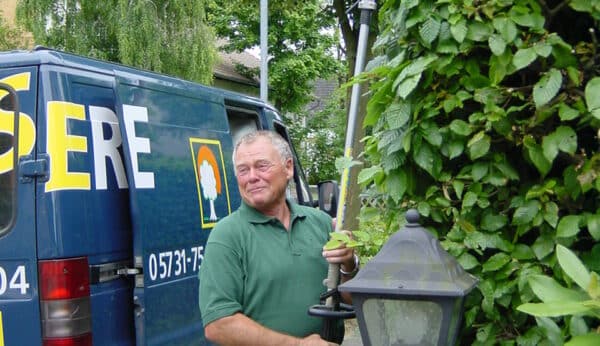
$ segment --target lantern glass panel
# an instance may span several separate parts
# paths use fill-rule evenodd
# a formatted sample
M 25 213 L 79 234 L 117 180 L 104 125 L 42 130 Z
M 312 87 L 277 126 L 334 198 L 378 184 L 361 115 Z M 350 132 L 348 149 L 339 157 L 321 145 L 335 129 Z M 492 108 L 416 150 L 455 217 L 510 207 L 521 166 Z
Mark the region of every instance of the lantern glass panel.
M 407 345 L 437 345 L 443 319 L 443 311 L 442 306 L 434 302 L 429 301 L 413 300 L 410 301 L 390 299 L 373 298 L 366 299 L 362 307 L 367 328 L 370 341 L 372 345 L 392 345 L 396 346 Z

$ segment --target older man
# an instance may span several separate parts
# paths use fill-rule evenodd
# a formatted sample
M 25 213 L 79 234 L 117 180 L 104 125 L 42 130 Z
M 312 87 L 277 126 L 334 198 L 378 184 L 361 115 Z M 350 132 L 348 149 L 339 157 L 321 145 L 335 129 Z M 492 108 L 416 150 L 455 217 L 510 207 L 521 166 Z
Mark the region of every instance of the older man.
M 207 339 L 221 345 L 332 345 L 318 336 L 323 321 L 307 314 L 309 306 L 319 303 L 320 296 L 326 289 L 322 281 L 327 277 L 328 263 L 340 264 L 343 282 L 356 271 L 353 249 L 346 248 L 324 251 L 323 247 L 332 229 L 332 220 L 327 214 L 317 209 L 298 205 L 286 198 L 286 187 L 294 172 L 293 156 L 287 142 L 273 131 L 258 131 L 246 135 L 239 140 L 234 150 L 233 159 L 239 190 L 243 201 L 238 210 L 216 224 L 208 240 L 203 263 L 200 272 L 200 309 Z

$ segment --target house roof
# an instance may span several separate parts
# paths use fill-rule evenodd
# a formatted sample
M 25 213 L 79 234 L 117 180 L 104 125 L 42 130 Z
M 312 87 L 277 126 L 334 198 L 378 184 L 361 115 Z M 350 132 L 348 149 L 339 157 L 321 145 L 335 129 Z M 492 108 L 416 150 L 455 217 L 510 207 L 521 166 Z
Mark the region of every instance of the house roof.
M 339 86 L 339 81 L 332 79 L 317 79 L 313 84 L 313 88 L 312 92 L 313 100 L 306 105 L 305 110 L 313 112 L 320 111 L 324 109 L 327 103 L 332 96 L 334 92 Z
M 236 82 L 259 87 L 259 80 L 256 78 L 249 78 L 237 72 L 236 65 L 240 64 L 248 68 L 259 68 L 260 62 L 258 58 L 247 52 L 226 52 L 222 50 L 219 50 L 219 60 L 214 69 L 214 74 L 215 78 L 230 80 Z M 217 46 L 220 46 L 219 42 Z

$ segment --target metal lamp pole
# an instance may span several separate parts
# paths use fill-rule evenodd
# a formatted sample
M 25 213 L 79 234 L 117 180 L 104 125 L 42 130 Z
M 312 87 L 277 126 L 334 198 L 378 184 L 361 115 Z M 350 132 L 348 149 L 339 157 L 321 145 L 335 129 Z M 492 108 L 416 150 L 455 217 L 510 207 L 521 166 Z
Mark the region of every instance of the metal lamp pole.
M 267 62 L 268 52 L 268 0 L 260 0 L 260 55 L 261 59 L 260 70 L 260 97 L 262 101 L 268 102 L 268 66 Z
M 340 264 L 330 264 L 328 268 L 328 275 L 324 282 L 327 287 L 327 298 L 324 307 L 320 306 L 314 307 L 309 310 L 309 314 L 323 317 L 323 324 L 321 337 L 326 340 L 341 343 L 342 336 L 336 334 L 337 321 L 341 318 L 349 318 L 354 317 L 354 311 L 340 311 L 339 295 L 337 289 L 339 278 Z M 365 65 L 368 37 L 372 13 L 376 8 L 376 4 L 375 0 L 358 0 L 358 7 L 361 11 L 360 27 L 357 50 L 357 55 L 354 73 L 355 77 L 362 73 Z M 361 92 L 361 87 L 360 83 L 354 83 L 352 89 L 349 110 L 344 152 L 344 158 L 352 158 L 352 147 Z M 350 175 L 350 168 L 346 167 L 342 172 L 339 201 L 336 217 L 336 227 L 335 231 L 338 232 L 342 230 Z

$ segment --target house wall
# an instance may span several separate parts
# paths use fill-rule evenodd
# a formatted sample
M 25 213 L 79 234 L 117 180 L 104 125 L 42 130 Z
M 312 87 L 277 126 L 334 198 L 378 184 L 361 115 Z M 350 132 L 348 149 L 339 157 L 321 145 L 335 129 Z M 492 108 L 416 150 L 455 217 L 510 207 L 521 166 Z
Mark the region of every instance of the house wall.
M 17 0 L 0 0 L 0 14 L 6 21 L 10 25 L 14 25 L 15 23 Z M 23 42 L 28 42 L 27 46 L 33 47 L 33 37 L 31 33 L 25 31 L 23 39 L 26 40 Z
M 14 23 L 15 13 L 17 0 L 0 0 L 0 8 L 4 17 L 5 17 L 10 24 Z
M 215 77 L 213 81 L 213 86 L 219 88 L 241 93 L 251 96 L 260 97 L 260 89 L 256 86 L 249 85 L 247 84 L 220 78 Z

